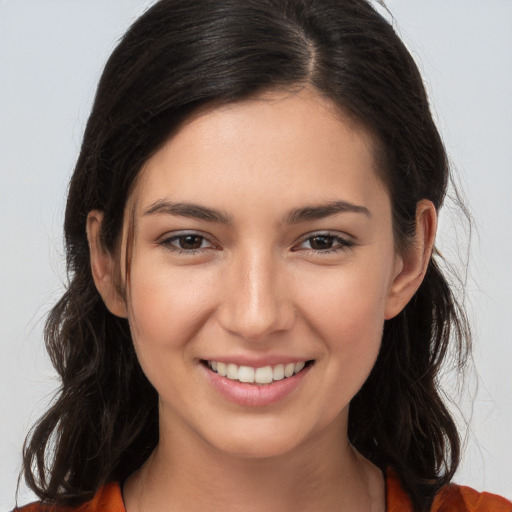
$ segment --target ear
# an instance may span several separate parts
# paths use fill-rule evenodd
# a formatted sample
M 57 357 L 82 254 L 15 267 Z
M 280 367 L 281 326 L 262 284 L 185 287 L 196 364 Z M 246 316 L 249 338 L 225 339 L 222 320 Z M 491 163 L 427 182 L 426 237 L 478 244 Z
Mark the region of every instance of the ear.
M 396 274 L 391 285 L 386 304 L 385 318 L 390 319 L 400 313 L 418 289 L 422 282 L 426 273 L 434 245 L 437 226 L 437 215 L 435 207 L 430 200 L 422 200 L 417 204 L 416 215 L 416 228 L 414 240 L 405 250 L 403 254 L 398 258 Z
M 103 213 L 97 210 L 93 210 L 88 214 L 86 226 L 87 237 L 89 246 L 91 266 L 91 270 L 96 287 L 109 311 L 116 316 L 126 318 L 127 314 L 126 304 L 117 287 L 115 278 L 116 264 L 115 256 L 108 251 L 103 245 L 101 238 L 101 227 L 103 220 Z

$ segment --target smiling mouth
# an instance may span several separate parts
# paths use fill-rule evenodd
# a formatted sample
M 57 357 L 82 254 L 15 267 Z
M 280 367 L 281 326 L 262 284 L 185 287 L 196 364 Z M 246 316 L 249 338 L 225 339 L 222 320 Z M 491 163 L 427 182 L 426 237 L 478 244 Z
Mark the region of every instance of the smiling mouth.
M 284 380 L 297 374 L 310 365 L 315 361 L 304 361 L 295 363 L 279 364 L 272 366 L 257 367 L 258 368 L 230 363 L 226 363 L 215 361 L 204 361 L 203 359 L 202 363 L 220 376 L 237 382 L 261 385 L 267 385 L 277 381 Z

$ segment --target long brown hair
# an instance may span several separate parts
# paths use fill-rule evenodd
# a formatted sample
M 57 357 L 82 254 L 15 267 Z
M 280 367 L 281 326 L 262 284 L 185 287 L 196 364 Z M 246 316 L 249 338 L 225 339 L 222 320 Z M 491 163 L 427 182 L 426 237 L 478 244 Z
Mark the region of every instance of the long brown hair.
M 47 349 L 63 384 L 52 406 L 31 431 L 24 448 L 24 476 L 29 485 L 44 502 L 71 505 L 89 500 L 104 482 L 124 479 L 142 464 L 158 442 L 158 396 L 139 367 L 126 320 L 115 317 L 105 307 L 92 279 L 85 227 L 87 213 L 95 208 L 104 212 L 102 239 L 107 248 L 114 250 L 119 239 L 126 202 L 140 168 L 189 115 L 203 105 L 236 101 L 269 89 L 309 84 L 336 103 L 343 111 L 372 134 L 377 143 L 379 167 L 390 191 L 397 251 L 407 245 L 414 231 L 416 206 L 421 199 L 430 199 L 439 210 L 443 203 L 449 178 L 449 167 L 444 147 L 432 118 L 425 89 L 413 59 L 389 23 L 365 0 L 160 0 L 133 24 L 112 54 L 101 78 L 69 190 L 65 220 L 65 234 L 69 280 L 67 290 L 48 318 L 45 333 Z M 434 255 L 419 291 L 399 315 L 385 323 L 381 352 L 370 377 L 350 404 L 349 438 L 358 451 L 382 468 L 394 466 L 418 511 L 427 511 L 436 492 L 452 478 L 461 457 L 457 428 L 438 390 L 438 372 L 451 343 L 463 364 L 470 333 L 465 318 Z

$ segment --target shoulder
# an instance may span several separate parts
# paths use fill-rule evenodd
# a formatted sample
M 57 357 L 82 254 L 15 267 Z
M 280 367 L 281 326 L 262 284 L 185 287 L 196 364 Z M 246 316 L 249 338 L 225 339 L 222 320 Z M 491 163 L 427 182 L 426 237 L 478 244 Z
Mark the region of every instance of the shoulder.
M 479 492 L 471 488 L 454 484 L 450 484 L 442 489 L 435 498 L 431 510 L 433 512 L 512 512 L 512 503 L 504 498 L 496 495 L 484 492 Z M 401 484 L 399 477 L 391 468 L 386 471 L 386 512 L 414 512 L 410 499 Z
M 465 511 L 470 512 L 512 512 L 512 502 L 500 496 L 485 492 L 479 492 L 469 487 L 452 484 L 442 489 L 436 497 L 432 508 L 433 512 Z
M 126 512 L 124 505 L 120 485 L 116 482 L 111 482 L 100 489 L 92 500 L 77 507 L 58 507 L 53 505 L 41 504 L 39 501 L 22 507 L 16 508 L 11 512 Z

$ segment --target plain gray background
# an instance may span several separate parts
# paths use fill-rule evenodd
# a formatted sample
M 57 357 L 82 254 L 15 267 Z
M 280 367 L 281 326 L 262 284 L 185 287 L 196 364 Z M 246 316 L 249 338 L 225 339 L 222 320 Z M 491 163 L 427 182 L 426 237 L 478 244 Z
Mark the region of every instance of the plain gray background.
M 151 1 L 137 0 L 0 0 L 0 398 L 2 416 L 0 420 L 0 509 L 9 510 L 13 505 L 22 444 L 26 431 L 46 405 L 57 383 L 42 346 L 42 327 L 45 315 L 60 295 L 65 281 L 61 229 L 66 189 L 101 69 L 116 40 Z M 388 0 L 397 28 L 422 69 L 438 123 L 472 211 L 478 233 L 473 238 L 467 293 L 469 313 L 475 332 L 475 368 L 457 398 L 461 409 L 470 420 L 465 457 L 456 481 L 512 498 L 512 444 L 509 439 L 512 425 L 512 332 L 508 324 L 512 314 L 512 0 Z M 467 233 L 449 207 L 441 213 L 440 247 L 456 266 L 466 258 Z M 33 498 L 22 488 L 20 504 Z M 444 379 L 452 396 L 455 392 L 448 374 Z

